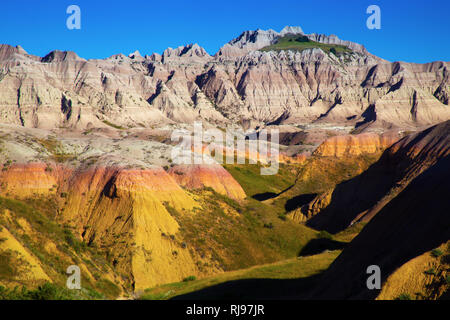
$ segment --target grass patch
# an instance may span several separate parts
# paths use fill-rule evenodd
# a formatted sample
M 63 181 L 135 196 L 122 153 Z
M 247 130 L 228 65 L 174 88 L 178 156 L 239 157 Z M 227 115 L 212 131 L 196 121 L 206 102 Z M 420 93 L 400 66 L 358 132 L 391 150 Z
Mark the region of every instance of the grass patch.
M 76 159 L 76 157 L 74 154 L 68 153 L 65 152 L 63 147 L 59 141 L 54 138 L 49 138 L 45 139 L 38 139 L 37 142 L 43 146 L 51 155 L 51 159 L 56 162 L 61 163 L 68 161 L 70 161 Z M 51 169 L 52 168 L 48 167 L 47 166 L 46 171 L 50 171 Z
M 436 275 L 436 272 L 434 268 L 431 268 L 425 271 L 423 272 L 427 275 Z
M 97 292 L 91 289 L 71 290 L 48 282 L 35 289 L 28 289 L 24 286 L 20 288 L 18 287 L 11 289 L 1 286 L 0 287 L 0 300 L 84 300 L 101 299 L 103 296 Z
M 289 51 L 298 51 L 300 52 L 307 49 L 312 49 L 317 48 L 322 50 L 327 53 L 332 53 L 335 55 L 340 55 L 346 53 L 350 53 L 353 51 L 347 47 L 342 45 L 328 44 L 321 43 L 313 41 L 309 39 L 305 36 L 299 35 L 286 35 L 286 36 L 279 38 L 275 44 L 259 49 L 262 51 Z
M 281 208 L 285 208 L 287 202 L 291 199 L 300 195 L 315 194 L 320 194 L 330 189 L 334 188 L 337 184 L 350 179 L 360 174 L 368 168 L 372 164 L 378 160 L 381 153 L 372 155 L 362 155 L 354 157 L 341 158 L 337 159 L 335 158 L 314 156 L 310 158 L 303 164 L 297 166 L 298 174 L 296 183 L 290 188 L 273 200 L 273 206 Z
M 439 249 L 434 249 L 431 251 L 431 255 L 436 258 L 437 258 L 443 255 L 443 252 Z
M 316 237 L 317 232 L 301 224 L 296 223 L 290 220 L 284 221 L 278 217 L 281 212 L 251 198 L 239 203 L 225 196 L 218 194 L 211 189 L 195 190 L 204 199 L 201 204 L 202 210 L 192 215 L 180 214 L 166 203 L 166 208 L 180 225 L 180 233 L 179 238 L 183 240 L 195 256 L 209 256 L 222 269 L 226 271 L 240 269 L 260 264 L 269 263 L 297 256 L 300 251 L 311 239 Z M 207 266 L 199 265 L 200 271 L 209 270 Z
M 113 269 L 95 248 L 88 247 L 73 234 L 69 226 L 61 226 L 53 220 L 56 215 L 58 206 L 54 198 L 37 198 L 21 201 L 0 197 L 0 214 L 8 209 L 13 219 L 5 219 L 0 215 L 0 225 L 4 225 L 22 245 L 39 260 L 42 267 L 46 274 L 50 276 L 55 286 L 65 287 L 65 283 L 67 279 L 66 270 L 69 265 L 83 263 L 92 274 L 99 272 L 106 272 Z M 105 297 L 113 297 L 116 293 L 121 291 L 117 286 L 104 280 L 95 281 L 82 273 L 83 294 L 77 298 L 89 297 L 101 299 Z M 8 281 L 13 281 L 15 275 L 11 272 L 17 269 L 16 266 L 25 267 L 25 261 L 16 261 L 15 256 L 3 251 L 0 255 L 0 277 Z M 17 222 L 21 218 L 25 219 L 33 231 L 32 235 Z M 50 242 L 55 244 L 57 252 L 49 252 L 45 246 Z M 5 294 L 18 294 L 8 289 Z M 37 285 L 32 282 L 25 282 L 19 284 Z M 98 291 L 105 292 L 102 295 Z
M 196 277 L 194 276 L 190 276 L 185 278 L 184 277 L 183 282 L 195 281 L 196 279 Z
M 242 187 L 247 195 L 247 196 L 252 197 L 258 194 L 269 193 L 278 193 L 284 190 L 293 184 L 294 184 L 296 175 L 299 168 L 293 165 L 280 164 L 279 170 L 277 175 L 261 175 L 260 170 L 262 165 L 258 164 L 226 165 L 225 163 L 224 167 Z
M 397 298 L 394 299 L 397 300 L 412 300 L 412 299 L 410 295 L 406 293 L 402 293 L 404 294 L 400 294 Z
M 240 279 L 292 279 L 303 278 L 315 275 L 322 272 L 327 269 L 340 253 L 340 251 L 333 251 L 320 254 L 299 259 L 293 258 L 275 263 L 252 267 L 251 268 L 228 272 L 219 275 L 188 282 L 180 282 L 167 284 L 145 290 L 144 294 L 139 298 L 143 300 L 156 300 L 169 299 L 175 296 L 196 291 L 225 282 Z
M 14 254 L 11 250 L 7 250 L 7 251 L 0 252 L 0 279 L 5 279 L 7 280 L 12 278 L 18 275 L 17 270 L 17 269 L 13 267 L 15 264 L 15 258 Z

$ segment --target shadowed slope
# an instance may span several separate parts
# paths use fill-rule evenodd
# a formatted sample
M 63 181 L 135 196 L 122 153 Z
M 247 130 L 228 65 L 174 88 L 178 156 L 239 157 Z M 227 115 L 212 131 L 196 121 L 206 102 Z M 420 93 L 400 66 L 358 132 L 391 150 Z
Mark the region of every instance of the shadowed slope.
M 312 298 L 327 299 L 373 299 L 379 294 L 378 290 L 368 290 L 366 286 L 367 275 L 366 270 L 369 265 L 378 265 L 381 269 L 381 275 L 383 283 L 391 273 L 408 261 L 432 249 L 437 247 L 450 238 L 450 204 L 447 200 L 450 189 L 450 157 L 448 156 L 439 161 L 416 178 L 394 199 L 382 209 L 354 240 L 350 245 L 332 265 L 321 281 L 321 286 L 313 293 Z
M 318 205 L 322 205 L 322 209 L 312 207 L 302 208 L 302 213 L 307 214 L 306 210 L 317 212 L 308 222 L 309 226 L 319 229 L 324 229 L 333 233 L 338 232 L 359 221 L 368 221 L 376 214 L 417 176 L 450 153 L 450 120 L 421 132 L 405 137 L 385 151 L 381 158 L 364 173 L 352 179 L 339 184 L 333 191 L 326 206 L 322 203 L 316 201 Z M 317 197 L 323 198 L 324 194 Z

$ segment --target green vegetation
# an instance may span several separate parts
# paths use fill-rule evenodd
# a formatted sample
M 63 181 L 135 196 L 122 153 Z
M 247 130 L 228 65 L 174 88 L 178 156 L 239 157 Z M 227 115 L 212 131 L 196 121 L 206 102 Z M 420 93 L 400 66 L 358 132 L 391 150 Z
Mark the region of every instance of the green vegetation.
M 344 242 L 350 242 L 354 239 L 353 238 L 357 236 L 365 226 L 367 223 L 360 222 L 334 235 L 333 238 L 334 240 Z
M 0 300 L 83 300 L 102 299 L 104 296 L 92 289 L 70 290 L 47 282 L 35 289 L 28 289 L 24 286 L 20 288 L 16 286 L 14 289 L 10 289 L 0 286 Z
M 352 50 L 342 45 L 329 44 L 325 44 L 313 41 L 309 39 L 305 36 L 297 35 L 288 35 L 278 39 L 278 40 L 275 44 L 259 49 L 262 51 L 276 51 L 287 50 L 298 51 L 300 52 L 307 49 L 319 48 L 320 49 L 327 53 L 332 53 L 335 55 L 339 55 L 344 53 L 348 53 L 352 52 Z
M 101 278 L 95 283 L 96 289 L 103 293 L 105 297 L 118 297 L 121 293 L 121 289 L 114 283 L 107 279 Z
M 322 272 L 327 269 L 329 265 L 333 262 L 340 253 L 340 251 L 335 251 L 331 252 L 327 252 L 312 256 L 300 258 L 294 258 L 270 264 L 252 267 L 251 268 L 228 272 L 219 275 L 187 282 L 180 282 L 162 285 L 154 288 L 147 289 L 140 298 L 143 300 L 154 300 L 169 299 L 175 296 L 196 291 L 225 282 L 240 279 L 291 279 L 304 278 L 312 276 Z
M 52 137 L 45 139 L 38 139 L 37 142 L 43 146 L 50 154 L 53 161 L 61 163 L 68 161 L 74 160 L 76 157 L 75 155 L 68 153 L 65 152 L 63 147 L 59 141 Z M 52 168 L 48 166 L 45 171 L 52 171 Z
M 436 258 L 442 256 L 443 254 L 443 252 L 439 249 L 433 249 L 431 252 L 432 256 Z
M 297 177 L 295 184 L 273 200 L 272 206 L 284 209 L 288 200 L 300 195 L 319 194 L 331 189 L 341 182 L 348 180 L 360 174 L 368 168 L 373 163 L 378 160 L 380 154 L 362 155 L 354 157 L 342 158 L 337 161 L 333 158 L 316 156 L 310 158 L 303 164 L 297 167 L 298 174 L 290 173 L 293 178 Z M 275 180 L 277 176 L 273 176 Z
M 324 239 L 333 240 L 333 235 L 328 232 L 323 230 L 322 232 L 321 230 L 317 236 L 319 239 Z
M 18 270 L 13 267 L 17 261 L 15 261 L 15 254 L 13 251 L 10 250 L 6 251 L 0 252 L 0 279 L 8 279 L 13 277 L 17 275 L 17 271 Z
M 434 268 L 431 268 L 423 272 L 426 274 L 429 275 L 436 275 L 436 272 Z
M 298 168 L 297 166 L 281 164 L 277 175 L 261 175 L 260 171 L 261 165 L 240 164 L 242 165 L 224 165 L 224 167 L 242 187 L 248 196 L 251 197 L 257 194 L 270 193 L 274 193 L 276 194 L 284 190 L 294 184 Z
M 210 189 L 210 188 L 194 191 L 203 195 L 205 200 L 201 203 L 202 209 L 191 215 L 181 214 L 165 203 L 167 209 L 180 225 L 180 233 L 178 238 L 182 238 L 188 248 L 194 256 L 210 256 L 216 265 L 226 271 L 239 269 L 261 264 L 274 262 L 297 256 L 301 249 L 312 239 L 316 237 L 317 232 L 301 224 L 296 223 L 290 220 L 282 221 L 278 216 L 282 212 L 251 198 L 239 203 Z M 210 266 L 202 264 L 198 266 L 200 270 L 209 270 Z
M 184 277 L 183 282 L 195 281 L 196 279 L 196 277 L 194 276 L 190 276 L 185 278 Z
M 54 219 L 58 206 L 56 200 L 51 198 L 35 198 L 24 201 L 15 200 L 0 197 L 0 229 L 6 227 L 13 236 L 31 253 L 38 259 L 45 273 L 50 276 L 54 284 L 49 284 L 33 289 L 1 289 L 0 298 L 17 297 L 17 299 L 27 299 L 43 297 L 54 299 L 94 299 L 115 298 L 121 293 L 121 289 L 113 283 L 105 279 L 92 279 L 82 272 L 82 290 L 71 290 L 68 294 L 64 289 L 67 278 L 66 270 L 69 265 L 77 265 L 84 264 L 91 274 L 104 274 L 112 272 L 112 268 L 101 254 L 73 235 L 71 228 L 67 225 L 61 227 Z M 0 279 L 9 284 L 26 285 L 33 287 L 38 284 L 14 280 L 18 274 L 29 267 L 27 261 L 22 261 L 17 253 L 10 250 L 0 250 Z M 55 244 L 54 251 L 49 251 L 46 246 L 51 243 Z M 12 218 L 7 218 L 4 214 L 6 209 Z M 26 228 L 21 220 L 26 222 Z M 28 228 L 32 229 L 31 235 Z
M 409 294 L 405 293 L 404 293 L 400 295 L 394 300 L 412 300 L 411 296 Z
M 124 127 L 114 124 L 106 120 L 103 120 L 102 122 L 107 125 L 116 129 L 122 130 L 126 129 Z

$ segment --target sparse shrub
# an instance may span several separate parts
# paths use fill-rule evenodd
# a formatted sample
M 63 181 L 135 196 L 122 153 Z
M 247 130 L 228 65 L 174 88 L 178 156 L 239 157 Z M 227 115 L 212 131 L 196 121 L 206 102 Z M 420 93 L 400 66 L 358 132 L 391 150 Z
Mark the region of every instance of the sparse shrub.
M 450 275 L 447 275 L 445 279 L 446 284 L 449 285 L 450 285 Z
M 286 214 L 282 213 L 278 215 L 278 218 L 284 221 L 288 220 L 287 219 L 287 218 Z
M 317 236 L 318 238 L 323 239 L 327 239 L 331 240 L 333 239 L 333 235 L 328 232 L 324 230 L 322 230 L 322 232 L 321 230 Z
M 185 278 L 184 277 L 183 282 L 195 281 L 196 279 L 196 277 L 194 276 L 190 276 Z
M 0 300 L 77 300 L 85 298 L 94 298 L 92 295 L 88 294 L 88 297 L 83 297 L 81 292 L 77 290 L 69 290 L 48 282 L 31 291 L 24 286 L 22 288 L 16 287 L 14 289 L 10 289 L 0 286 Z M 84 290 L 83 294 L 84 293 L 89 293 Z
M 273 229 L 274 227 L 272 222 L 268 223 L 266 223 L 264 224 L 264 228 Z
M 412 300 L 411 296 L 409 294 L 405 293 L 404 293 L 400 295 L 394 300 Z
M 295 39 L 297 42 L 308 42 L 311 40 L 306 36 L 300 36 Z
M 434 268 L 431 268 L 423 272 L 426 274 L 429 275 L 436 275 L 436 272 Z
M 65 228 L 64 231 L 64 237 L 67 244 L 75 250 L 75 252 L 79 253 L 85 251 L 87 246 L 86 247 L 86 243 L 78 240 L 74 237 L 70 229 Z
M 97 281 L 96 286 L 99 290 L 107 295 L 115 298 L 116 297 L 120 295 L 121 291 L 121 289 L 114 283 L 107 279 L 103 278 L 101 278 L 101 279 Z
M 436 258 L 437 258 L 443 255 L 443 252 L 439 249 L 433 249 L 431 252 L 432 256 Z

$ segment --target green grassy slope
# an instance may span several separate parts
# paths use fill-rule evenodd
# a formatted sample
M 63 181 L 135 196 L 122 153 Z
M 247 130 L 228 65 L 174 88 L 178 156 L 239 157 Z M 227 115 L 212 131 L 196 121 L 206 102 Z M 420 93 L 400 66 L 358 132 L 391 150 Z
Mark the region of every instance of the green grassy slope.
M 324 52 L 328 53 L 332 52 L 333 54 L 338 55 L 344 53 L 349 53 L 353 51 L 347 47 L 340 45 L 329 44 L 325 44 L 317 42 L 310 40 L 305 36 L 295 35 L 288 35 L 281 37 L 275 44 L 259 49 L 262 51 L 278 51 L 285 50 L 302 51 L 308 49 L 318 48 L 323 50 Z
M 283 219 L 282 212 L 251 198 L 239 203 L 208 189 L 195 191 L 204 198 L 201 204 L 203 208 L 192 215 L 181 214 L 166 205 L 169 211 L 179 223 L 180 227 L 179 233 L 176 237 L 183 240 L 188 248 L 194 256 L 211 256 L 213 262 L 218 268 L 227 271 L 245 268 L 260 264 L 269 263 L 290 258 L 297 256 L 301 249 L 312 239 L 316 237 L 318 233 L 310 228 L 287 219 Z M 200 270 L 207 270 L 212 266 L 205 264 L 197 263 Z
M 340 251 L 329 251 L 317 255 L 299 258 L 294 258 L 270 264 L 262 265 L 245 269 L 223 273 L 215 276 L 197 280 L 187 281 L 168 284 L 148 289 L 144 292 L 140 299 L 147 300 L 160 300 L 169 299 L 179 295 L 186 294 L 229 281 L 241 279 L 289 279 L 306 278 L 318 274 L 326 269 L 336 258 L 340 253 Z
M 53 283 L 31 280 L 25 280 L 21 277 L 21 273 L 26 272 L 27 264 L 18 252 L 5 248 L 0 248 L 0 274 L 0 299 L 99 299 L 114 298 L 121 293 L 120 285 L 108 280 L 105 275 L 114 275 L 113 268 L 106 259 L 97 252 L 95 248 L 89 247 L 74 236 L 69 226 L 61 226 L 53 221 L 57 208 L 56 203 L 51 199 L 37 199 L 22 201 L 0 197 L 0 230 L 5 227 L 25 249 L 30 254 L 36 258 L 45 273 L 46 273 Z M 77 265 L 82 268 L 81 277 L 82 290 L 69 290 L 65 289 L 67 277 L 66 270 L 69 265 Z

